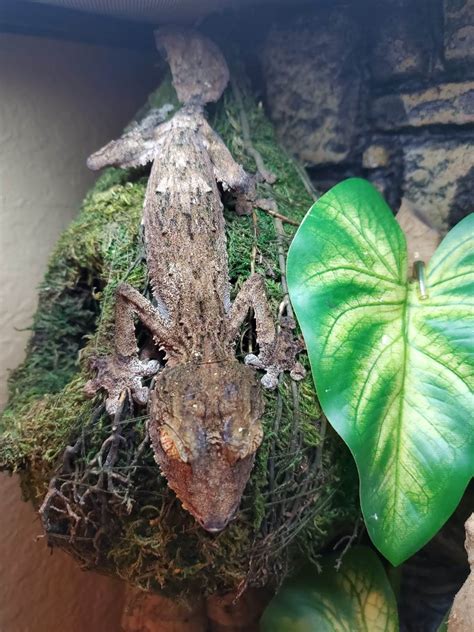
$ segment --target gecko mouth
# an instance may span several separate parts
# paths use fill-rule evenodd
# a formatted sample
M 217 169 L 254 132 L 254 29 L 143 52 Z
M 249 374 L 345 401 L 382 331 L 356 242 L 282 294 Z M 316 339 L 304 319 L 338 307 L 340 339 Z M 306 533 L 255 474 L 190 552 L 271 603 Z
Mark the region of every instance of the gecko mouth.
M 204 529 L 210 533 L 218 533 L 222 531 L 227 525 L 229 521 L 229 518 L 224 521 L 199 521 L 201 525 Z
M 227 526 L 236 516 L 238 509 L 240 503 L 238 503 L 229 515 L 224 518 L 210 518 L 206 520 L 205 518 L 197 518 L 197 520 L 203 529 L 212 534 L 216 534 L 224 530 Z
M 204 525 L 202 525 L 205 530 L 210 533 L 214 534 L 219 533 L 224 529 L 225 525 L 222 528 L 221 526 L 217 527 L 212 527 Z

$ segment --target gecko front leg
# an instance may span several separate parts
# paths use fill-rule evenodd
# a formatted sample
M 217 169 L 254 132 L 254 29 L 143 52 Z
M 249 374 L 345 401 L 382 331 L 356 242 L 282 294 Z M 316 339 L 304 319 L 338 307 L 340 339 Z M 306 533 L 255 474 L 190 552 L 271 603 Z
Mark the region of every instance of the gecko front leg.
M 116 413 L 120 405 L 120 398 L 124 391 L 128 391 L 137 403 L 146 404 L 148 397 L 148 389 L 142 385 L 143 378 L 153 376 L 158 370 L 161 364 L 156 360 L 143 361 L 139 359 L 135 331 L 134 315 L 136 315 L 152 334 L 156 344 L 165 340 L 168 329 L 164 320 L 157 309 L 133 287 L 124 283 L 118 287 L 116 293 L 114 354 L 110 356 L 102 356 L 94 358 L 91 363 L 92 368 L 97 371 L 97 375 L 86 383 L 85 388 L 86 395 L 93 397 L 99 389 L 107 390 L 106 411 L 112 415 Z
M 264 369 L 266 373 L 261 382 L 265 388 L 272 389 L 277 386 L 279 374 L 284 371 L 288 370 L 293 379 L 302 379 L 305 373 L 301 364 L 296 360 L 296 356 L 303 348 L 303 344 L 294 338 L 293 330 L 295 325 L 290 319 L 282 320 L 280 329 L 277 333 L 268 303 L 263 277 L 258 274 L 254 274 L 245 281 L 236 297 L 228 314 L 228 329 L 229 335 L 233 341 L 238 335 L 240 327 L 248 314 L 249 308 L 253 308 L 255 317 L 259 352 L 258 356 L 251 354 L 246 356 L 245 363 L 260 369 Z
M 236 202 L 236 212 L 239 214 L 249 214 L 252 210 L 254 200 L 256 196 L 255 189 L 255 179 L 245 171 L 241 165 L 235 161 L 231 153 L 221 138 L 210 126 L 204 118 L 202 118 L 200 124 L 205 147 L 208 152 L 213 168 L 215 178 L 222 186 L 223 190 L 231 190 L 235 196 Z
M 142 121 L 135 123 L 126 130 L 119 139 L 111 141 L 90 156 L 87 161 L 88 167 L 92 170 L 98 170 L 108 166 L 117 166 L 122 168 L 137 167 L 145 165 L 153 161 L 170 127 L 170 121 L 165 122 L 169 112 L 174 109 L 172 105 L 166 103 L 161 109 L 152 109 Z

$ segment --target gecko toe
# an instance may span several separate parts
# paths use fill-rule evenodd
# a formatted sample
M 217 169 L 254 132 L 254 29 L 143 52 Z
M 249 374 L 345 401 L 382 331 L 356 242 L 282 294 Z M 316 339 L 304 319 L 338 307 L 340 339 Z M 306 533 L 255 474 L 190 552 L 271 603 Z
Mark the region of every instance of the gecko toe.
M 111 416 L 115 416 L 118 411 L 121 404 L 120 399 L 120 395 L 109 396 L 106 400 L 105 403 L 106 412 Z
M 293 380 L 298 381 L 300 381 L 305 378 L 306 374 L 306 370 L 300 362 L 295 362 L 294 366 L 293 367 L 290 372 L 290 376 Z
M 151 360 L 147 361 L 141 361 L 142 377 L 152 377 L 157 373 L 161 366 L 159 360 Z
M 135 388 L 132 393 L 133 398 L 137 404 L 142 405 L 146 405 L 148 401 L 149 393 L 149 389 L 146 387 L 138 387 L 140 388 Z
M 264 364 L 260 358 L 254 354 L 247 354 L 244 359 L 244 363 L 249 366 L 260 369 L 264 368 Z
M 278 382 L 279 370 L 273 370 L 270 368 L 265 375 L 261 378 L 261 382 L 264 388 L 268 390 L 274 390 L 278 386 Z

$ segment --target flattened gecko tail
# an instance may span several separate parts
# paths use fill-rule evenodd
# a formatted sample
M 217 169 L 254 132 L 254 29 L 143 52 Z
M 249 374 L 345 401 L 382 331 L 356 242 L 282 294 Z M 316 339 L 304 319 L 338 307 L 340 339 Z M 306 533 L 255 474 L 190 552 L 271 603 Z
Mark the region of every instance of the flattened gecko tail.
M 87 165 L 89 169 L 96 171 L 108 166 L 115 165 L 120 165 L 127 157 L 127 151 L 128 147 L 126 143 L 124 143 L 124 138 L 117 140 L 112 140 L 103 147 L 89 156 L 87 159 Z
M 96 152 L 92 154 L 88 157 L 86 162 L 87 166 L 90 170 L 97 171 L 110 164 L 110 157 L 109 152 L 113 145 L 115 141 L 111 141 L 105 146 Z
M 211 40 L 196 31 L 169 27 L 155 30 L 155 39 L 158 50 L 164 49 L 172 72 L 174 86 L 179 100 L 184 104 L 194 103 L 203 104 L 217 101 L 221 96 L 229 80 L 229 72 L 227 64 L 220 50 Z
M 95 155 L 91 155 L 91 156 L 87 158 L 86 164 L 88 168 L 89 169 L 95 171 L 100 169 L 101 168 L 97 161 L 95 157 Z

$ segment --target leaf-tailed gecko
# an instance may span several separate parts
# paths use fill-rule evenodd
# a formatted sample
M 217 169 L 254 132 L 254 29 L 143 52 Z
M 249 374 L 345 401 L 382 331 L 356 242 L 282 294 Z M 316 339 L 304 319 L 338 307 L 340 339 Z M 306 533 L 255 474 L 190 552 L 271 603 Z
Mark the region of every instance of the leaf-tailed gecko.
M 231 305 L 223 208 L 217 183 L 236 194 L 236 206 L 244 211 L 252 202 L 253 180 L 235 161 L 219 136 L 211 128 L 204 117 L 204 105 L 219 99 L 230 77 L 224 57 L 212 42 L 193 31 L 165 30 L 157 32 L 157 43 L 167 54 L 177 95 L 183 106 L 168 122 L 157 124 L 160 116 L 153 112 L 120 138 L 89 157 L 88 166 L 96 170 L 108 165 L 131 167 L 153 162 L 146 190 L 143 218 L 147 265 L 154 299 L 153 304 L 127 283 L 119 286 L 116 293 L 115 354 L 93 360 L 97 374 L 85 387 L 89 396 L 104 388 L 107 392 L 106 411 L 116 413 L 123 392 L 129 392 L 138 403 L 149 403 L 149 430 L 156 461 L 183 505 L 210 533 L 222 530 L 237 511 L 262 436 L 263 393 L 254 369 L 249 364 L 267 370 L 261 381 L 266 388 L 275 388 L 280 371 L 300 368 L 294 357 L 300 348 L 290 329 L 282 328 L 278 335 L 266 300 L 263 278 L 255 273 L 245 282 Z M 255 314 L 259 356 L 247 356 L 245 365 L 236 360 L 234 342 L 251 306 Z M 139 359 L 134 326 L 135 315 L 151 333 L 157 346 L 166 352 L 166 366 L 159 370 L 158 362 Z M 141 384 L 144 377 L 156 374 L 149 391 Z

